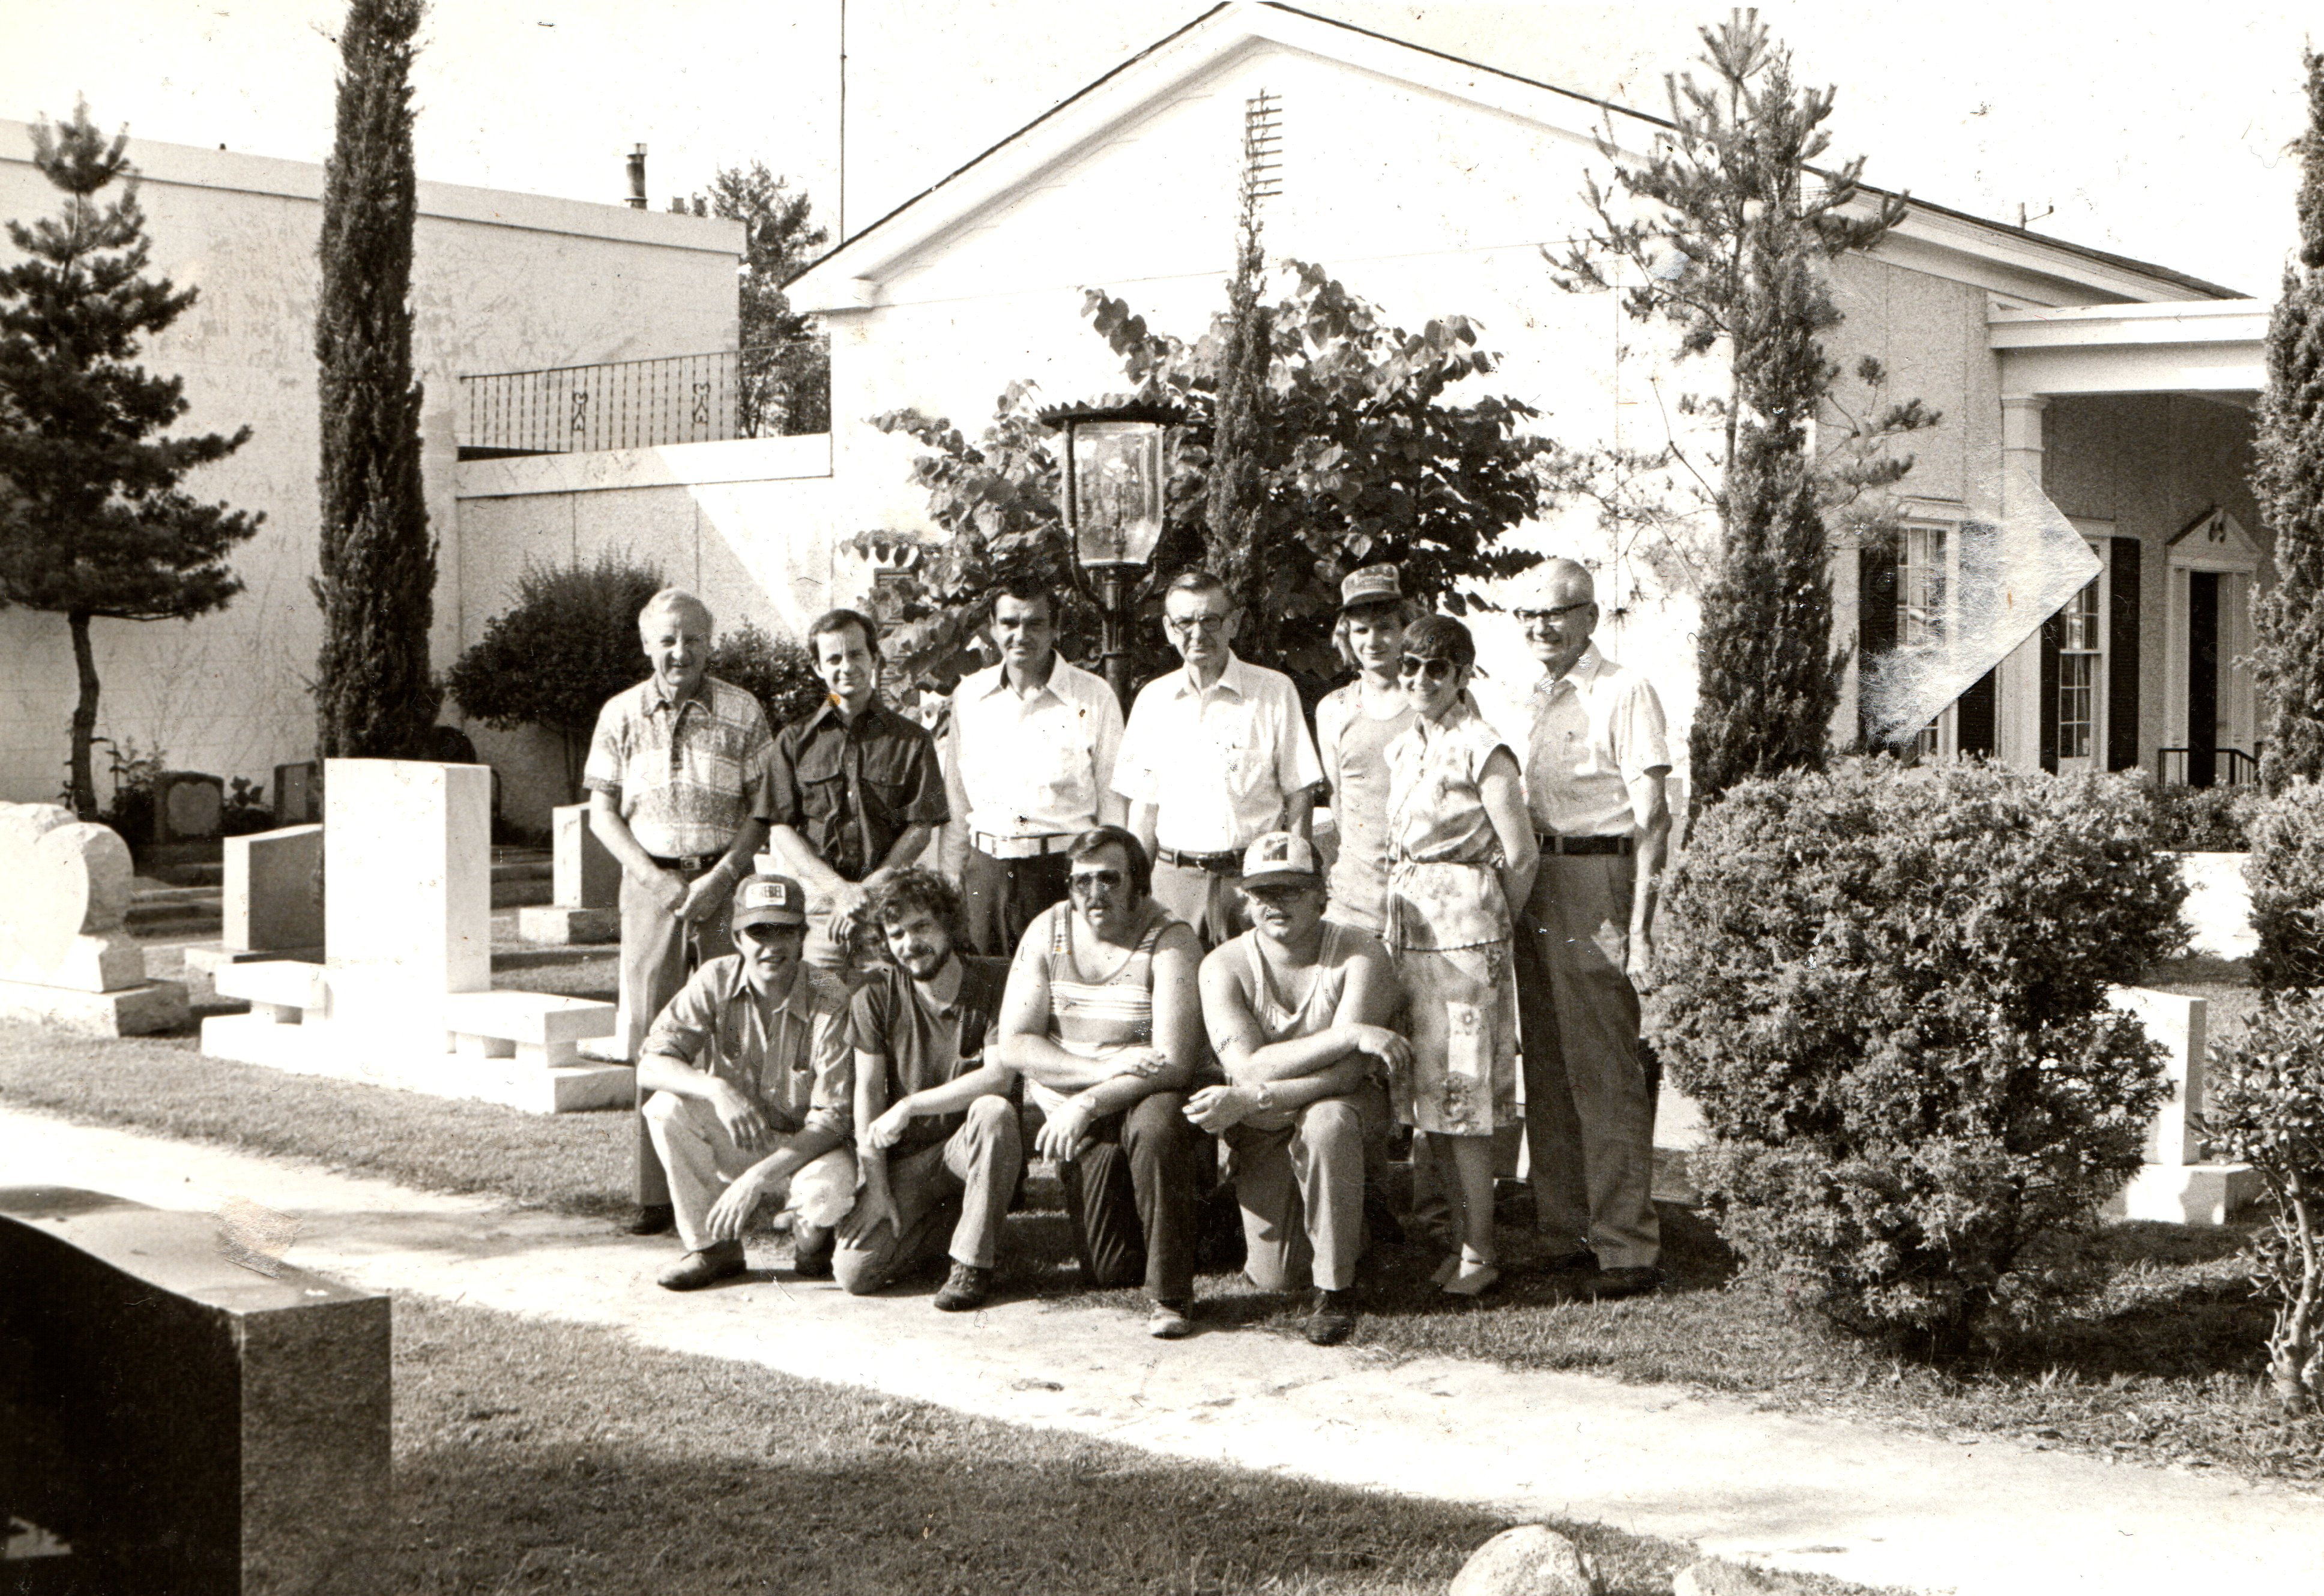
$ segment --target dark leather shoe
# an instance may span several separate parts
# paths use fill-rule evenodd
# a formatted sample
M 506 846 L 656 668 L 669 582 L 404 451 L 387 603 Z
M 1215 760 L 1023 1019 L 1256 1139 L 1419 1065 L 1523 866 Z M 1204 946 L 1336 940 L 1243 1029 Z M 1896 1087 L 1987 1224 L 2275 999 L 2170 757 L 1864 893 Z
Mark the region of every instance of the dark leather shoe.
M 1347 1340 L 1356 1325 L 1359 1312 L 1356 1303 L 1356 1293 L 1351 1289 L 1333 1290 L 1318 1289 L 1313 1310 L 1305 1327 L 1305 1338 L 1313 1344 L 1323 1346 L 1337 1345 Z
M 1545 1259 L 1536 1266 L 1538 1272 L 1549 1274 L 1584 1272 L 1596 1273 L 1599 1269 L 1599 1261 L 1593 1250 L 1586 1248 L 1557 1257 Z
M 991 1269 L 964 1264 L 955 1260 L 951 1265 L 947 1279 L 934 1296 L 934 1305 L 937 1310 L 950 1313 L 973 1310 L 982 1305 L 990 1295 Z
M 715 1244 L 709 1248 L 686 1254 L 680 1261 L 658 1278 L 658 1285 L 671 1291 L 693 1291 L 746 1272 L 744 1248 L 737 1242 Z
M 622 1227 L 626 1233 L 637 1236 L 648 1236 L 668 1233 L 674 1229 L 674 1208 L 669 1204 L 641 1204 Z
M 1664 1272 L 1653 1265 L 1605 1268 L 1582 1282 L 1582 1293 L 1593 1300 L 1609 1300 L 1647 1294 L 1655 1291 L 1665 1281 Z
M 793 1232 L 793 1273 L 800 1278 L 826 1279 L 832 1278 L 836 1240 L 834 1230 L 810 1228 L 795 1221 Z

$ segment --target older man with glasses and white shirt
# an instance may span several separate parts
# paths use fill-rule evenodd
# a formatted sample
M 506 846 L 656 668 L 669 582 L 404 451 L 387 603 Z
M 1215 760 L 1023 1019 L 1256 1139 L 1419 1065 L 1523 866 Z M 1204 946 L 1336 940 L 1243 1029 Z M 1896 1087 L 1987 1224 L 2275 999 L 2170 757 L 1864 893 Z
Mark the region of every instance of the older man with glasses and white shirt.
M 1651 926 L 1656 882 L 1671 824 L 1665 784 L 1671 765 L 1662 705 L 1650 681 L 1602 653 L 1591 640 L 1600 618 L 1591 572 L 1572 560 L 1554 559 L 1545 567 L 1545 595 L 1539 607 L 1517 610 L 1544 675 L 1532 692 L 1524 777 L 1541 861 L 1515 940 L 1529 1144 L 1537 1227 L 1560 1253 L 1555 1265 L 1595 1269 L 1582 1289 L 1601 1298 L 1649 1291 L 1660 1283 L 1658 1221 L 1651 1199 L 1655 1079 L 1640 1038 L 1640 992 L 1652 984 Z
M 1074 837 L 1102 823 L 1121 823 L 1127 809 L 1111 785 L 1124 729 L 1121 707 L 1102 678 L 1064 660 L 1056 650 L 1056 600 L 1046 587 L 1020 580 L 1005 585 L 994 596 L 989 630 L 1001 662 L 963 678 L 951 697 L 946 768 L 952 815 L 965 821 L 948 829 L 943 863 L 961 886 L 965 934 L 976 955 L 1011 957 L 1028 925 L 1066 895 L 1066 850 Z
M 1315 792 L 1324 775 L 1289 678 L 1238 659 L 1231 648 L 1240 617 L 1223 584 L 1207 570 L 1182 571 L 1165 590 L 1165 629 L 1185 666 L 1146 685 L 1132 708 L 1116 766 L 1114 788 L 1131 803 L 1130 828 L 1151 852 L 1153 899 L 1194 927 L 1206 950 L 1250 928 L 1239 884 L 1245 850 L 1260 836 L 1277 830 L 1308 835 Z

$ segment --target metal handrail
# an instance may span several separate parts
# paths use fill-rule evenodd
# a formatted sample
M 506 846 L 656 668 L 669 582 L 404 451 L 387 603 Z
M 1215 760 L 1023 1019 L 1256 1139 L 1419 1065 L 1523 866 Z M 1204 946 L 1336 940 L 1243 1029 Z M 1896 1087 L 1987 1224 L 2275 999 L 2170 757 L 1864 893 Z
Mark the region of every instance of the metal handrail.
M 2235 747 L 2220 746 L 2211 749 L 2214 763 L 2211 781 L 2202 785 L 2242 786 L 2258 783 L 2261 762 L 2255 754 Z M 2171 785 L 2190 785 L 2194 749 L 2185 746 L 2158 747 L 2157 773 L 2159 780 Z
M 645 447 L 828 430 L 828 340 L 823 334 L 791 342 L 707 353 L 461 376 L 459 451 L 463 459 Z

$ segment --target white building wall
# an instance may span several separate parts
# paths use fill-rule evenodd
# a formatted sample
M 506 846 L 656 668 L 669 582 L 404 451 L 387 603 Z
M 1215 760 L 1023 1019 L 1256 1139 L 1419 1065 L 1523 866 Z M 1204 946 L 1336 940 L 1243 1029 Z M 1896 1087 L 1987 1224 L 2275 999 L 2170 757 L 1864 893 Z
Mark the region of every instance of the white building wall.
M 188 623 L 96 623 L 103 734 L 165 752 L 172 766 L 264 779 L 273 764 L 312 755 L 314 711 L 305 686 L 318 651 L 320 624 L 308 585 L 316 566 L 318 427 L 313 332 L 323 171 L 316 165 L 133 140 L 157 272 L 201 291 L 197 304 L 141 355 L 149 369 L 182 375 L 190 406 L 182 430 L 254 430 L 241 452 L 188 478 L 189 493 L 266 513 L 264 527 L 233 557 L 247 588 L 225 612 Z M 458 375 L 729 348 L 734 346 L 740 224 L 423 182 L 414 240 L 415 364 L 424 386 L 423 441 L 430 522 L 441 543 L 434 644 L 438 664 L 447 663 L 475 598 L 466 586 L 453 486 Z M 0 799 L 51 799 L 61 786 L 75 684 L 62 617 L 0 611 Z M 28 219 L 54 212 L 59 196 L 30 161 L 30 129 L 0 120 L 0 217 Z

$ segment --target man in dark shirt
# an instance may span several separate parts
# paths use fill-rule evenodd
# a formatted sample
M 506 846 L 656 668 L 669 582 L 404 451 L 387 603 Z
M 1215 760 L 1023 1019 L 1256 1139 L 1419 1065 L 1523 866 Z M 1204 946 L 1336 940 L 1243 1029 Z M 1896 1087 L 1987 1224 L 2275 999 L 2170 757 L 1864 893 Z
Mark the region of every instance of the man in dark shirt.
M 777 855 L 808 891 L 810 934 L 806 956 L 812 964 L 856 983 L 847 946 L 868 893 L 920 856 L 948 816 L 944 780 L 933 739 L 921 725 L 877 701 L 880 659 L 875 625 L 859 612 L 839 608 L 821 615 L 808 627 L 807 646 L 829 696 L 824 706 L 779 733 L 773 742 L 770 837 Z
M 1007 962 L 958 953 L 960 898 L 949 883 L 924 868 L 906 868 L 890 876 L 874 893 L 863 912 L 881 929 L 893 964 L 875 969 L 850 1001 L 861 1190 L 853 1211 L 841 1222 L 834 1276 L 850 1294 L 869 1293 L 949 1250 L 951 1273 L 934 1300 L 937 1309 L 953 1313 L 980 1306 L 988 1296 L 998 1236 L 1024 1165 L 1022 1135 L 1008 1072 L 984 1067 L 982 1056 L 1007 988 Z

